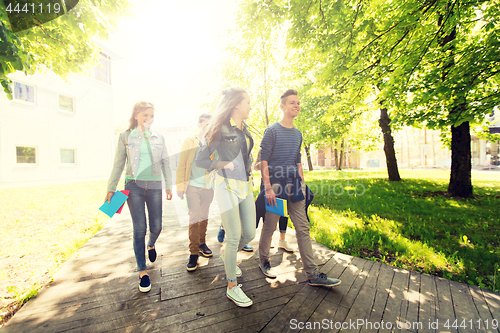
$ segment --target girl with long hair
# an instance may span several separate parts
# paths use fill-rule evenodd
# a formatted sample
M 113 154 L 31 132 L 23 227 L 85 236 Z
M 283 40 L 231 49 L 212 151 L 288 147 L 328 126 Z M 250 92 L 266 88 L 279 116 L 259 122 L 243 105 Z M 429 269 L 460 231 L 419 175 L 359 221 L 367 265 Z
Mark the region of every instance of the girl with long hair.
M 217 177 L 215 181 L 215 198 L 219 207 L 222 222 L 226 235 L 225 252 L 220 256 L 224 263 L 228 285 L 226 293 L 227 297 L 240 307 L 248 307 L 254 302 L 242 291 L 242 285 L 237 283 L 237 277 L 242 275 L 241 269 L 236 265 L 237 253 L 241 249 L 255 237 L 255 209 L 250 171 L 252 162 L 251 153 L 254 143 L 245 121 L 249 116 L 251 108 L 249 95 L 244 89 L 237 87 L 230 87 L 222 92 L 223 96 L 217 105 L 215 113 L 208 125 L 206 133 L 207 145 L 202 148 L 196 161 L 197 165 L 210 171 L 217 169 Z
M 150 262 L 154 262 L 157 256 L 155 243 L 162 229 L 162 173 L 165 181 L 167 201 L 172 199 L 171 187 L 171 173 L 168 154 L 164 137 L 159 133 L 150 129 L 154 118 L 154 104 L 146 102 L 139 102 L 134 105 L 128 129 L 120 134 L 113 167 L 108 184 L 106 199 L 109 202 L 114 193 L 126 163 L 125 190 L 129 190 L 127 202 L 131 214 L 133 225 L 133 246 L 140 278 L 139 288 L 140 292 L 147 292 L 151 290 L 151 284 L 146 269 L 146 263 L 145 252 L 146 248 L 145 239 L 147 228 L 147 223 L 145 207 L 147 206 L 149 221 L 149 237 L 147 249 Z

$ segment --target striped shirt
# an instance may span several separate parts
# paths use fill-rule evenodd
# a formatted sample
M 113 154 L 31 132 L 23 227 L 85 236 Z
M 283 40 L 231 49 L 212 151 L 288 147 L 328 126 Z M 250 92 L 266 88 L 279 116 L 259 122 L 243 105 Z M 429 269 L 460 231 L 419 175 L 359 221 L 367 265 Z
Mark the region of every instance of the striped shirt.
M 267 161 L 270 168 L 279 166 L 284 167 L 293 166 L 297 167 L 297 163 L 301 163 L 301 155 L 300 151 L 302 142 L 302 133 L 296 128 L 287 128 L 278 123 L 274 123 L 265 130 L 263 138 L 260 145 L 261 147 L 261 161 Z

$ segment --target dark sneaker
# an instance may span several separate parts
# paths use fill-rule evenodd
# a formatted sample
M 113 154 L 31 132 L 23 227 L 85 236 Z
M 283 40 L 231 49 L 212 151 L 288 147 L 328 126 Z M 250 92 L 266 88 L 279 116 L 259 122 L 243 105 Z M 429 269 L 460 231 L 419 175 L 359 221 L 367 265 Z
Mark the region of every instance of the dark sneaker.
M 221 243 L 223 243 L 225 238 L 225 231 L 222 227 L 222 224 L 219 228 L 218 237 L 217 235 L 217 240 Z
M 155 262 L 155 261 L 157 257 L 157 253 L 155 249 L 156 248 L 153 248 L 148 250 L 148 257 L 150 261 L 151 262 Z
M 151 284 L 150 279 L 148 275 L 145 275 L 140 278 L 139 290 L 144 293 L 147 292 L 149 292 L 151 289 Z
M 248 244 L 246 244 L 243 248 L 242 250 L 247 252 L 251 252 L 253 251 L 253 247 Z
M 265 275 L 270 278 L 275 278 L 277 277 L 273 270 L 272 269 L 269 261 L 266 261 L 262 262 L 262 260 L 259 264 L 260 269 L 261 269 L 264 274 Z
M 198 255 L 190 255 L 188 264 L 187 265 L 187 270 L 189 271 L 193 271 L 197 269 L 197 267 Z
M 210 250 L 206 244 L 206 243 L 199 245 L 199 252 L 200 252 L 202 256 L 207 257 L 211 257 L 213 254 L 211 250 Z
M 310 286 L 317 286 L 332 287 L 337 286 L 341 284 L 341 280 L 334 278 L 330 278 L 324 273 L 318 273 L 316 277 L 308 280 Z

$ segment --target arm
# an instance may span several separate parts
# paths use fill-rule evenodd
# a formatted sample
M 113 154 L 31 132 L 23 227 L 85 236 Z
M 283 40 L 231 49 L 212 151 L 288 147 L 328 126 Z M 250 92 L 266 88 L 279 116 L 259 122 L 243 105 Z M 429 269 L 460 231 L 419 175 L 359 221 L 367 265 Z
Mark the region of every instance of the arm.
M 260 149 L 257 155 L 256 161 L 254 162 L 253 167 L 256 171 L 260 171 L 261 169 L 261 152 Z
M 305 182 L 305 180 L 303 172 L 303 167 L 301 161 L 301 149 L 303 137 L 302 139 L 302 133 L 301 135 L 299 149 L 298 153 L 297 154 L 297 158 L 298 174 L 303 179 L 301 180 Z
M 176 173 L 176 180 L 177 192 L 178 196 L 182 198 L 187 188 L 189 180 L 186 176 L 187 162 L 189 155 L 193 153 L 193 149 L 190 144 L 188 137 L 183 143 L 180 154 L 179 164 Z
M 273 136 L 271 131 L 269 128 L 265 130 L 263 138 L 261 142 L 261 150 L 259 154 L 261 160 L 260 165 L 262 180 L 264 185 L 266 200 L 269 205 L 277 205 L 275 194 L 272 188 L 269 175 L 269 160 L 272 154 L 274 143 Z
M 268 161 L 261 161 L 261 172 L 262 180 L 264 185 L 265 193 L 265 197 L 268 204 L 273 206 L 277 206 L 276 197 L 270 181 L 268 165 Z
M 210 172 L 216 169 L 220 169 L 227 168 L 233 171 L 234 167 L 233 162 L 227 161 L 220 161 L 214 153 L 217 149 L 221 141 L 220 137 L 220 133 L 218 133 L 215 141 L 203 146 L 195 162 L 197 167 L 206 169 Z
M 303 179 L 301 180 L 305 182 L 305 180 L 303 172 L 303 168 L 301 163 L 297 163 L 299 176 Z
M 107 189 L 108 195 L 110 192 L 115 193 L 118 182 L 122 174 L 127 157 L 126 146 L 123 139 L 123 135 L 120 135 L 119 138 L 115 155 L 112 171 L 108 182 Z

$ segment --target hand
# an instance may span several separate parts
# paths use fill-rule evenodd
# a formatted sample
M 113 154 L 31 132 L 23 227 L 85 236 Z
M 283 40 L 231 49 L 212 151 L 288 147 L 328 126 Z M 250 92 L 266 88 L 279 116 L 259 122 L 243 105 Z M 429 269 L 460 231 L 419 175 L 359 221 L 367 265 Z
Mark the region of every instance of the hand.
M 172 198 L 172 194 L 171 190 L 166 190 L 166 198 L 167 200 L 171 200 Z
M 106 200 L 109 204 L 110 202 L 110 201 L 115 192 L 108 192 L 105 198 L 105 202 Z
M 265 196 L 266 200 L 269 205 L 274 207 L 278 205 L 277 204 L 275 193 L 273 189 L 271 187 L 269 190 L 265 191 Z
M 228 169 L 232 171 L 234 170 L 234 166 L 233 162 L 230 162 L 224 166 L 224 169 Z
M 184 191 L 177 191 L 177 195 L 182 199 L 184 195 Z

